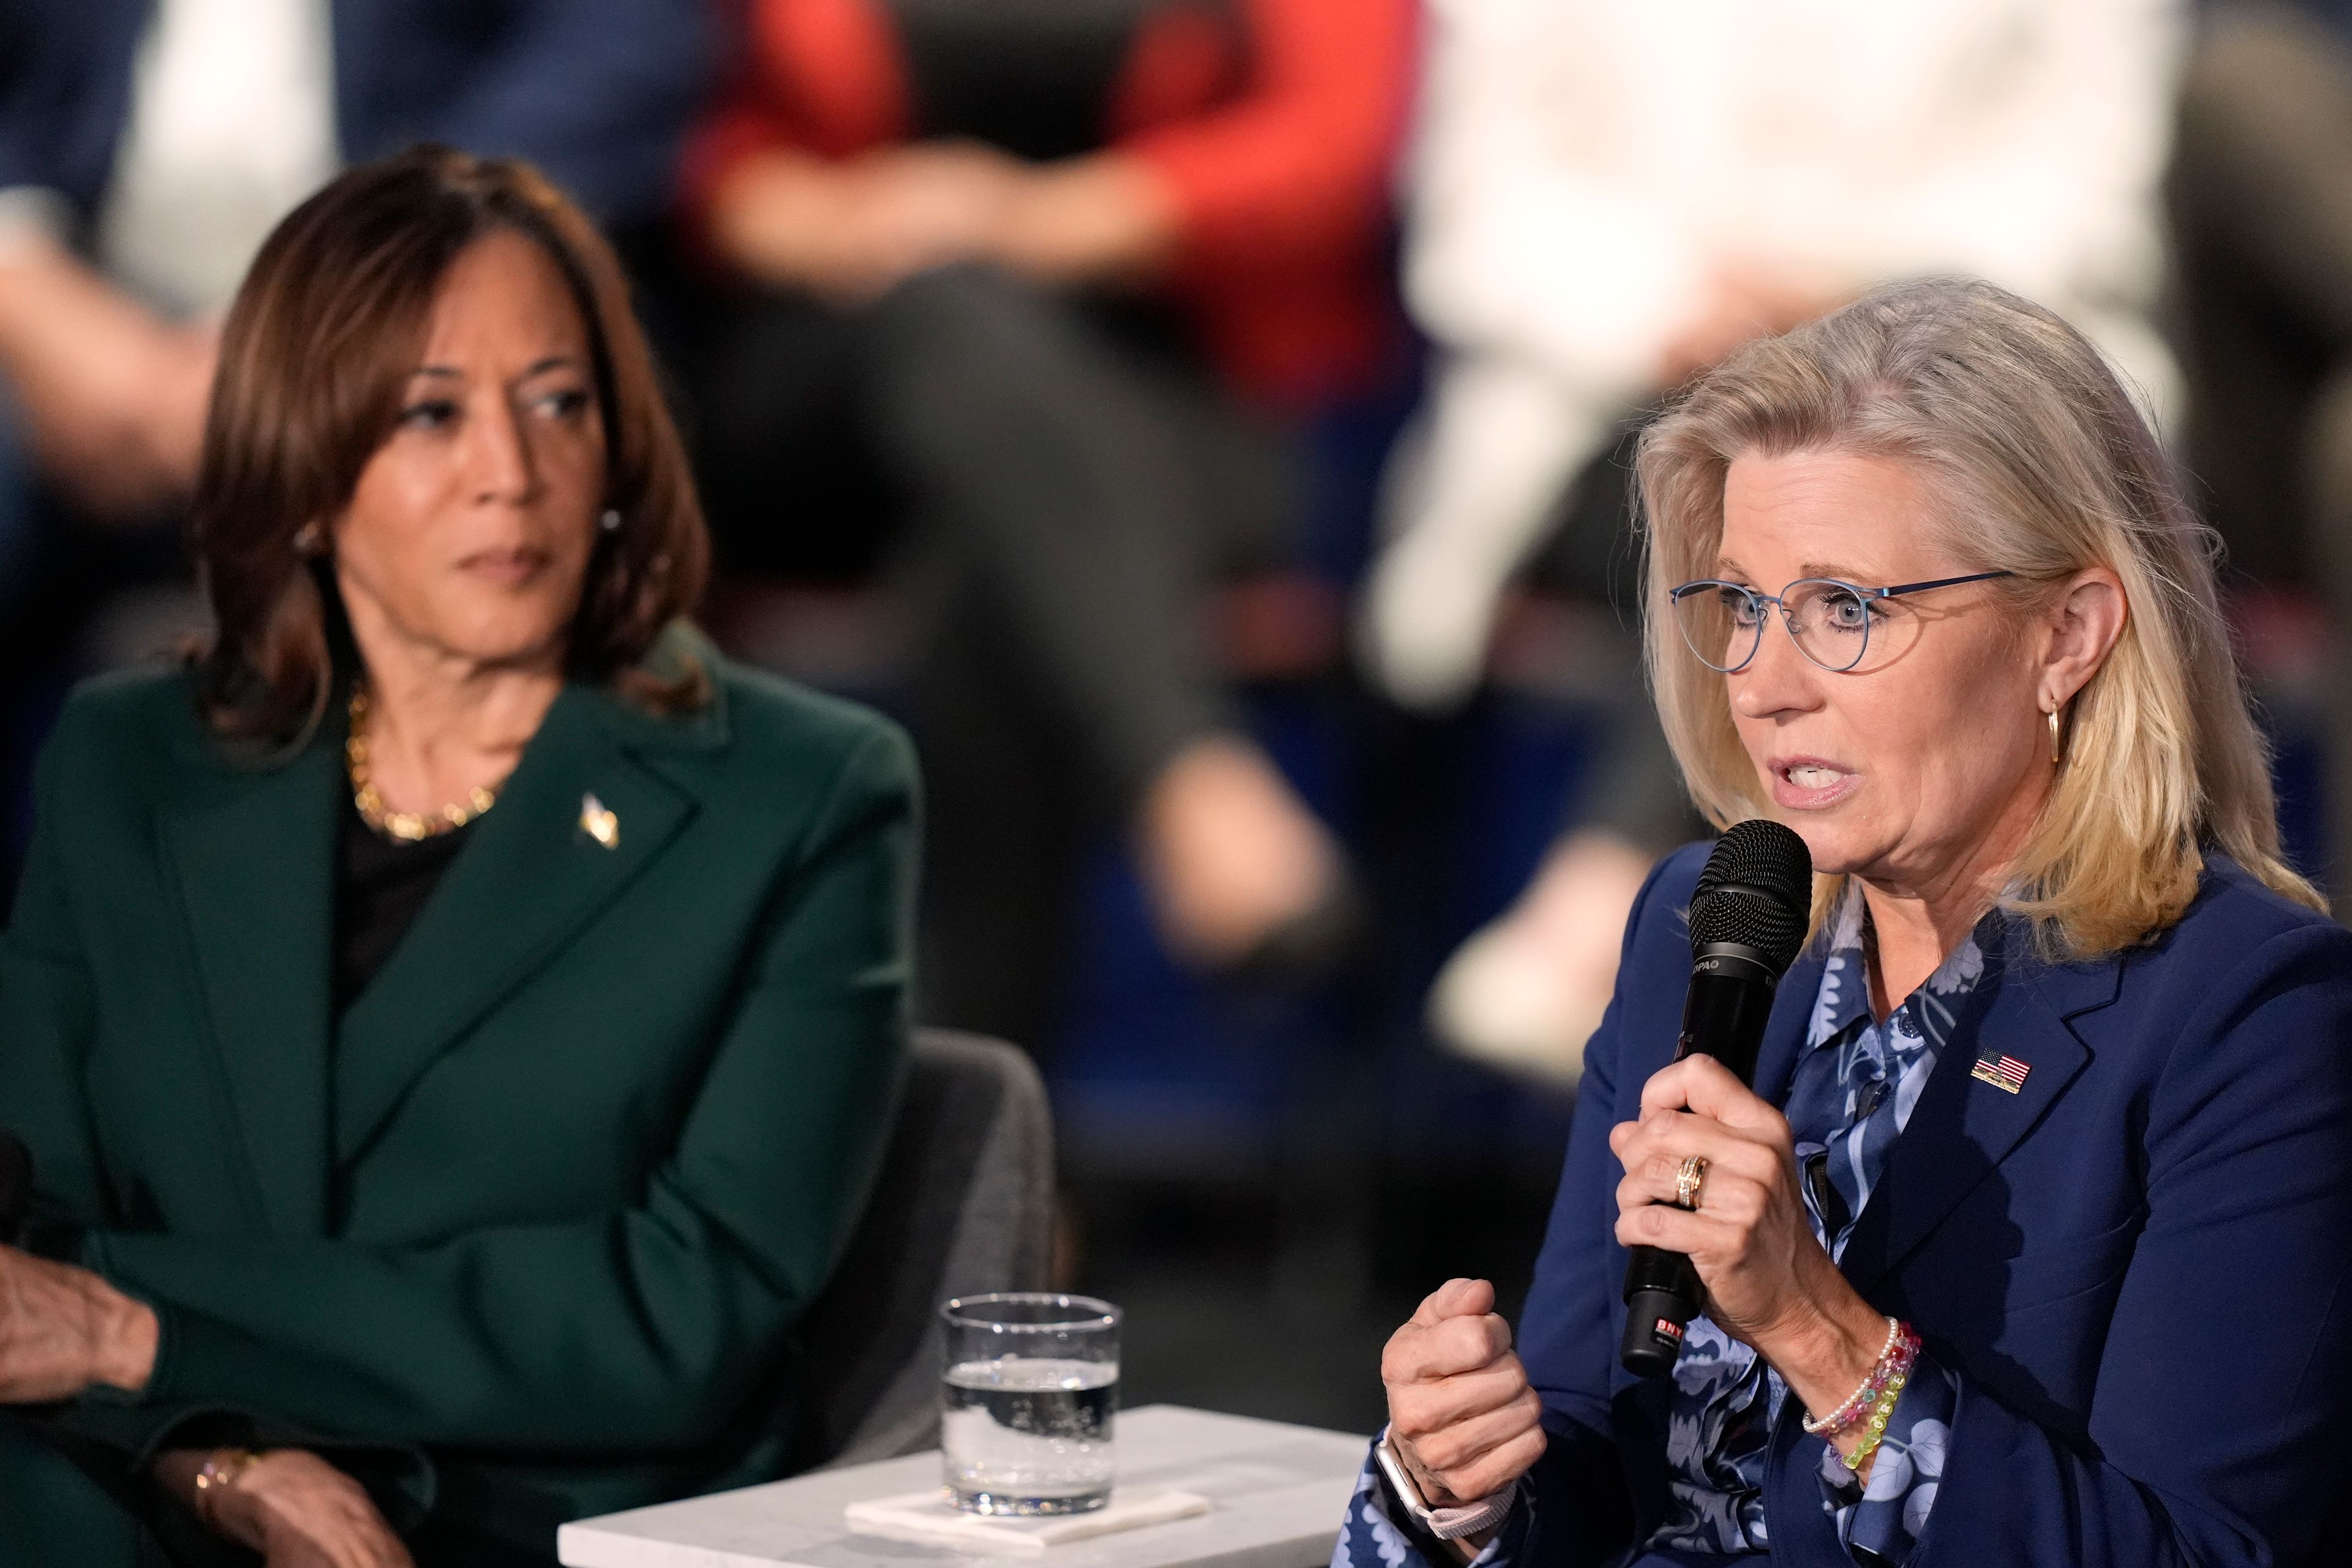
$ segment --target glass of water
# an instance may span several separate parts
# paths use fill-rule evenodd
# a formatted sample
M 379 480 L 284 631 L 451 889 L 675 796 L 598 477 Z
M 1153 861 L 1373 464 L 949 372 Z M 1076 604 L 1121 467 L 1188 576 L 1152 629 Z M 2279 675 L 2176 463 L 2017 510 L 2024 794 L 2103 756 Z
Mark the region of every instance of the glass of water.
M 999 1293 L 950 1300 L 942 1307 L 946 1348 L 942 1396 L 942 1445 L 947 1487 L 960 1508 L 982 1514 L 1043 1515 L 1083 1512 L 1101 1508 L 1111 1495 L 1121 1312 L 1108 1302 L 1087 1297 L 1041 1293 Z

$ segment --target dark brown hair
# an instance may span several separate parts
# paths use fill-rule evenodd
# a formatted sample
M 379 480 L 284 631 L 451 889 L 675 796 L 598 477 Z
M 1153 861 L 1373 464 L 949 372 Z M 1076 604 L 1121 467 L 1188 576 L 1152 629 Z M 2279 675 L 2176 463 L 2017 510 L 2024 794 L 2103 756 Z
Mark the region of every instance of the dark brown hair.
M 541 246 L 566 279 L 587 331 L 606 443 L 606 506 L 620 513 L 620 527 L 599 535 L 567 646 L 568 674 L 614 687 L 659 712 L 693 708 L 708 698 L 708 673 L 698 668 L 654 673 L 637 667 L 663 628 L 694 605 L 708 574 L 709 540 L 682 447 L 613 250 L 579 210 L 530 165 L 428 145 L 347 171 L 286 217 L 263 245 L 226 320 L 192 514 L 194 551 L 216 625 L 213 641 L 196 656 L 198 699 L 208 725 L 225 738 L 298 744 L 314 729 L 350 646 L 331 565 L 299 538 L 310 523 L 318 538 L 348 505 L 368 460 L 392 434 L 443 277 L 461 252 L 487 235 L 511 230 Z

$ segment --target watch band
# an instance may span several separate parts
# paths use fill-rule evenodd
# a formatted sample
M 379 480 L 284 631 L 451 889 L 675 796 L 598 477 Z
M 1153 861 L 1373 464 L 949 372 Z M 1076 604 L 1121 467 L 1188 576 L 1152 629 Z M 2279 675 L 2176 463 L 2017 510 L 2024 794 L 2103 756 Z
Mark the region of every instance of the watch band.
M 1499 1525 L 1507 1518 L 1517 1498 L 1517 1481 L 1471 1503 L 1438 1508 L 1431 1508 L 1407 1468 L 1391 1447 L 1385 1429 L 1374 1447 L 1376 1458 L 1395 1495 L 1424 1530 L 1442 1542 L 1457 1540 Z
M 194 1511 L 207 1526 L 215 1523 L 219 1495 L 231 1487 L 261 1456 L 246 1448 L 226 1448 L 215 1451 L 206 1458 L 194 1479 Z

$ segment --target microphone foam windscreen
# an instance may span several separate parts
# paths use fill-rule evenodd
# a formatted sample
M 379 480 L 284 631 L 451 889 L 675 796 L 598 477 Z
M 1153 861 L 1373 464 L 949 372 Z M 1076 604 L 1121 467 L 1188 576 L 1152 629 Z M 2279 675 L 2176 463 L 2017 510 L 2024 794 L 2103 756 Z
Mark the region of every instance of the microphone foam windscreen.
M 1716 942 L 1731 942 L 1756 950 L 1776 973 L 1785 971 L 1802 943 L 1809 921 L 1812 870 L 1809 849 L 1790 827 L 1759 817 L 1734 825 L 1717 844 L 1699 879 L 1689 910 L 1694 952 Z

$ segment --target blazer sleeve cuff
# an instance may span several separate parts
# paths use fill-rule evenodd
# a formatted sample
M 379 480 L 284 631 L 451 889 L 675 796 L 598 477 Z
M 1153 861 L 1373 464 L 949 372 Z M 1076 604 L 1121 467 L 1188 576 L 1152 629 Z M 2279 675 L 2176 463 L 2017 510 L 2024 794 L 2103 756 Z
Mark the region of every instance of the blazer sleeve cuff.
M 1923 1349 L 1892 1409 L 1866 1484 L 1857 1481 L 1833 1447 L 1824 1444 L 1820 1471 L 1824 1499 L 1836 1516 L 1840 1536 L 1856 1563 L 1898 1567 L 1910 1560 L 1925 1532 L 1937 1496 L 1961 1396 L 1959 1379 Z
M 128 1455 L 133 1473 L 147 1474 L 162 1453 L 177 1448 L 242 1447 L 263 1451 L 294 1447 L 315 1453 L 358 1481 L 395 1533 L 407 1537 L 422 1526 L 437 1497 L 438 1474 L 430 1458 L 413 1446 L 343 1439 L 307 1431 L 265 1411 L 226 1404 L 148 1402 L 110 1390 L 93 1390 L 58 1412 L 58 1425 L 77 1436 Z
M 396 1533 L 408 1534 L 422 1523 L 437 1497 L 438 1473 L 429 1456 L 418 1446 L 322 1434 L 294 1424 L 251 1402 L 201 1394 L 194 1385 L 205 1380 L 189 1375 L 193 1365 L 202 1366 L 207 1336 L 228 1332 L 177 1308 L 150 1300 L 159 1326 L 156 1358 L 145 1388 L 133 1392 L 100 1384 L 60 1408 L 56 1419 L 66 1430 L 126 1454 L 133 1472 L 145 1474 L 163 1451 L 184 1447 L 302 1448 L 318 1454 L 359 1481 Z

